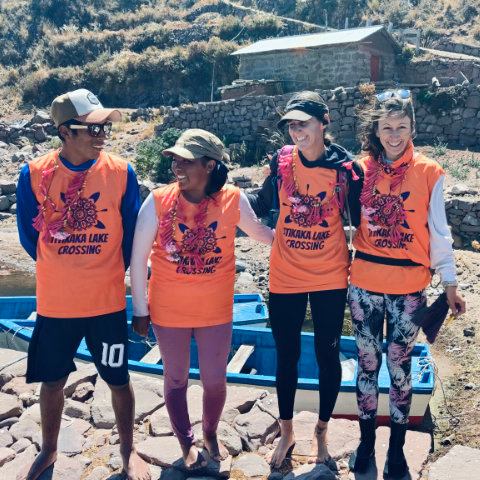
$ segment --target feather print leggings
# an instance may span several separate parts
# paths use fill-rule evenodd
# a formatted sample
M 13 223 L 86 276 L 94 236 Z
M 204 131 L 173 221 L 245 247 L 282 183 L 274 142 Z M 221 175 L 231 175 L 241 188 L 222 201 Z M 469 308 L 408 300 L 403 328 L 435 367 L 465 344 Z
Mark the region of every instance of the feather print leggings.
M 390 415 L 393 422 L 400 423 L 407 423 L 410 409 L 412 393 L 411 374 L 411 354 L 419 329 L 411 320 L 414 313 L 426 303 L 426 296 L 424 291 L 401 295 L 374 293 L 352 285 L 349 288 L 349 302 L 358 352 L 358 372 L 356 389 L 359 418 L 367 419 L 376 417 L 377 411 L 379 390 L 378 385 L 378 376 L 382 360 L 383 325 L 385 316 L 387 323 L 387 363 L 391 384 L 389 392 Z

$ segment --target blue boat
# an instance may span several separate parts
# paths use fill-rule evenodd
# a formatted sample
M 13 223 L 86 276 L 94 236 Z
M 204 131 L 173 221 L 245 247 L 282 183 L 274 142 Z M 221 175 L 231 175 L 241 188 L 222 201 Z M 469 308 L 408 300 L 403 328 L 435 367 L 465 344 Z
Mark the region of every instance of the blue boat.
M 271 391 L 275 391 L 275 375 L 276 355 L 274 341 L 270 329 L 249 325 L 240 325 L 234 321 L 231 352 L 227 369 L 227 381 L 231 384 L 256 387 Z M 413 425 L 421 423 L 434 388 L 434 373 L 428 344 L 417 344 L 413 349 L 412 372 L 413 394 L 410 421 Z M 297 411 L 305 410 L 318 411 L 318 369 L 315 361 L 313 333 L 302 332 L 302 352 L 299 364 L 299 379 L 295 405 Z M 34 306 L 34 298 L 29 301 L 10 301 L 0 298 L 0 304 L 9 304 L 9 314 L 18 316 L 8 319 L 0 319 L 0 346 L 24 350 L 28 347 L 35 321 L 34 319 L 26 319 Z M 336 417 L 353 419 L 357 417 L 355 382 L 357 371 L 357 352 L 354 337 L 342 337 L 340 343 L 342 370 L 342 379 L 341 388 L 334 412 Z M 129 370 L 155 376 L 163 376 L 163 364 L 151 330 L 147 340 L 130 330 L 129 358 Z M 379 376 L 380 391 L 378 416 L 379 424 L 388 423 L 389 417 L 388 393 L 390 385 L 385 356 L 386 344 L 384 343 L 383 361 Z M 192 339 L 190 377 L 193 383 L 199 381 L 197 349 L 194 339 Z M 76 358 L 89 362 L 91 357 L 84 340 L 77 351 Z M 242 307 L 241 312 L 257 313 L 257 307 L 247 306 L 249 302 L 236 302 Z M 256 319 L 247 319 L 246 322 L 254 322 Z M 8 311 L 6 306 L 1 317 Z

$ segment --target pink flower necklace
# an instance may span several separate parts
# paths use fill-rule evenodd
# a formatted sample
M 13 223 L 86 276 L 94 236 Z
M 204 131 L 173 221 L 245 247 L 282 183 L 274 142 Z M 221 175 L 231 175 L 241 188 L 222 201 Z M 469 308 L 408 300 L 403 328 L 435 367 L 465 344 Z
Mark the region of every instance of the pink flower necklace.
M 204 256 L 208 249 L 205 246 L 205 239 L 210 234 L 209 230 L 206 226 L 206 221 L 210 197 L 204 198 L 198 205 L 198 209 L 194 217 L 194 221 L 195 225 L 184 238 L 180 244 L 175 238 L 178 219 L 184 221 L 185 215 L 179 209 L 180 192 L 178 191 L 171 207 L 159 221 L 159 243 L 165 250 L 167 254 L 167 259 L 172 262 L 178 263 L 183 255 L 188 255 L 191 259 L 190 263 L 187 265 L 187 269 L 201 269 L 204 265 Z
M 362 206 L 362 213 L 368 222 L 368 229 L 372 231 L 383 229 L 387 230 L 389 239 L 396 244 L 401 238 L 401 232 L 400 227 L 405 226 L 406 218 L 406 213 L 403 202 L 408 194 L 402 193 L 402 185 L 411 162 L 407 158 L 399 166 L 395 168 L 383 162 L 380 158 L 376 159 L 371 156 L 366 160 L 366 169 L 364 183 L 360 198 L 360 202 Z M 391 178 L 389 194 L 381 194 L 376 187 L 379 177 L 382 172 Z M 398 187 L 400 194 L 392 194 Z
M 49 241 L 51 237 L 60 240 L 66 239 L 71 234 L 67 231 L 67 227 L 73 223 L 73 208 L 80 199 L 86 185 L 86 178 L 90 169 L 75 175 L 69 184 L 65 193 L 64 206 L 60 211 L 61 215 L 59 219 L 49 222 L 46 219 L 48 209 L 53 213 L 58 212 L 56 204 L 50 196 L 49 193 L 56 171 L 59 167 L 56 156 L 54 158 L 52 166 L 42 171 L 39 187 L 40 192 L 43 197 L 42 201 L 38 206 L 38 213 L 33 220 L 32 224 L 35 229 L 42 234 L 43 241 Z
M 278 169 L 282 182 L 282 186 L 287 194 L 288 199 L 291 203 L 291 217 L 299 226 L 310 227 L 319 224 L 326 218 L 334 214 L 334 207 L 341 208 L 337 195 L 335 194 L 327 201 L 322 203 L 323 197 L 309 195 L 307 190 L 306 194 L 300 194 L 296 168 L 296 161 L 298 158 L 298 147 L 282 151 L 279 156 L 278 165 Z M 335 193 L 340 186 L 336 183 L 332 184 Z

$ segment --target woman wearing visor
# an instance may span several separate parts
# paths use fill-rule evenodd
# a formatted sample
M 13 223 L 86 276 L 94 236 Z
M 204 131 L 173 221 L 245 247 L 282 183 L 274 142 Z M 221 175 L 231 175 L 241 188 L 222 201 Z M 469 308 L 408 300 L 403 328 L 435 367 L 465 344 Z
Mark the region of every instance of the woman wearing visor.
M 187 405 L 187 393 L 191 336 L 195 337 L 198 350 L 200 375 L 203 386 L 203 435 L 205 447 L 213 460 L 220 461 L 228 455 L 226 448 L 217 440 L 216 431 L 226 397 L 226 367 L 231 345 L 233 299 L 235 272 L 234 238 L 237 226 L 250 236 L 266 244 L 272 244 L 273 232 L 257 219 L 245 195 L 237 187 L 225 185 L 228 171 L 224 163 L 228 158 L 222 142 L 212 133 L 199 129 L 188 129 L 181 135 L 174 146 L 163 153 L 172 157 L 172 167 L 176 181 L 151 193 L 141 208 L 135 231 L 131 265 L 131 278 L 134 314 L 133 329 L 140 334 L 147 335 L 150 320 L 161 352 L 164 368 L 164 395 L 172 426 L 180 444 L 186 469 L 192 470 L 206 466 L 206 461 L 196 448 Z M 147 261 L 150 255 L 152 272 L 147 296 Z
M 342 223 L 342 213 L 349 210 L 354 224 L 359 215 L 358 200 L 361 182 L 350 155 L 344 148 L 331 142 L 325 131 L 330 121 L 328 108 L 321 96 L 314 92 L 305 91 L 294 95 L 287 104 L 285 114 L 278 123 L 280 127 L 286 124 L 294 145 L 285 146 L 276 152 L 270 163 L 271 172 L 258 195 L 248 195 L 252 206 L 258 217 L 277 212 L 276 232 L 270 260 L 270 285 L 269 304 L 270 320 L 277 351 L 276 385 L 279 403 L 281 438 L 270 459 L 271 467 L 278 468 L 293 449 L 295 441 L 292 421 L 298 376 L 297 366 L 300 356 L 301 331 L 309 301 L 314 325 L 314 339 L 316 359 L 319 367 L 319 380 L 320 400 L 318 421 L 314 430 L 310 462 L 322 463 L 329 460 L 326 438 L 328 423 L 333 411 L 341 383 L 341 366 L 339 356 L 339 345 L 346 301 L 349 255 Z
M 444 172 L 439 164 L 416 151 L 412 142 L 415 132 L 415 118 L 410 92 L 406 90 L 384 91 L 375 97 L 372 106 L 362 111 L 360 137 L 366 156 L 359 161 L 364 172 L 364 182 L 360 198 L 361 206 L 361 222 L 354 241 L 356 252 L 351 269 L 349 299 L 359 356 L 357 384 L 357 398 L 361 436 L 360 445 L 350 460 L 350 468 L 358 473 L 366 471 L 374 454 L 376 420 L 378 400 L 378 375 L 382 358 L 383 323 L 386 317 L 387 329 L 387 363 L 391 381 L 390 394 L 391 435 L 384 473 L 384 478 L 403 478 L 408 469 L 403 450 L 412 395 L 411 376 L 411 354 L 420 328 L 412 322 L 412 317 L 426 302 L 425 290 L 431 279 L 430 269 L 434 269 L 440 275 L 452 313 L 458 315 L 465 312 L 465 302 L 457 292 L 457 286 L 451 235 L 447 224 L 443 195 Z

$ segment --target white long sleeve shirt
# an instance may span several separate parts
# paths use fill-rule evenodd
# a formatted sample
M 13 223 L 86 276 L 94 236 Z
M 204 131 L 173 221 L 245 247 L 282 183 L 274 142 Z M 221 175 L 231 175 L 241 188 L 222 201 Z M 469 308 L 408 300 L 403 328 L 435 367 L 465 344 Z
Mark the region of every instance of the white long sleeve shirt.
M 454 255 L 452 245 L 453 241 L 446 217 L 443 190 L 445 176 L 441 176 L 437 181 L 433 188 L 430 200 L 428 214 L 428 223 L 430 239 L 430 256 L 431 268 L 435 270 L 440 276 L 442 281 L 456 281 L 456 272 Z
M 157 234 L 158 226 L 158 222 L 153 195 L 150 193 L 140 209 L 136 225 L 134 237 L 130 267 L 131 287 L 133 303 L 133 314 L 136 316 L 146 316 L 149 312 L 148 308 L 147 287 L 147 274 L 148 270 L 147 263 Z M 262 224 L 255 214 L 251 207 L 245 194 L 240 192 L 239 208 L 240 212 L 240 216 L 238 227 L 249 236 L 258 241 L 266 244 L 271 245 L 273 240 L 274 233 L 272 229 Z

